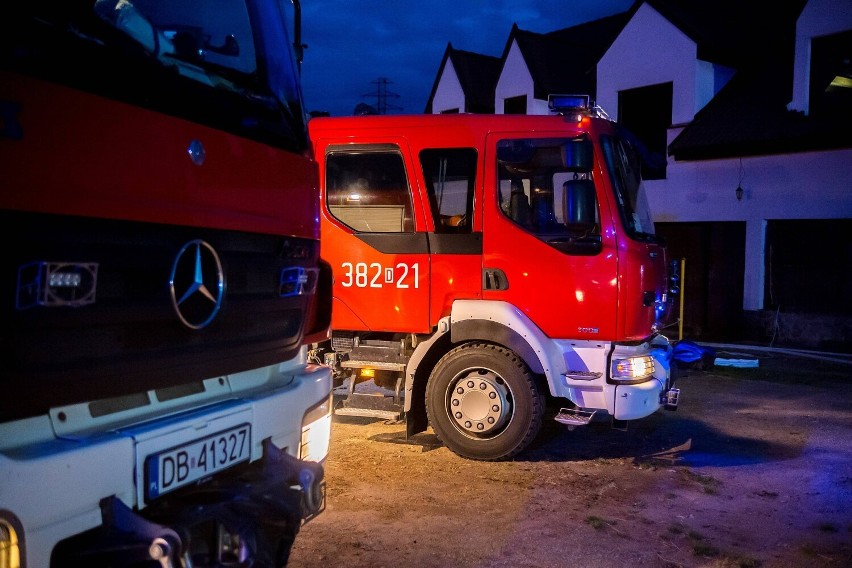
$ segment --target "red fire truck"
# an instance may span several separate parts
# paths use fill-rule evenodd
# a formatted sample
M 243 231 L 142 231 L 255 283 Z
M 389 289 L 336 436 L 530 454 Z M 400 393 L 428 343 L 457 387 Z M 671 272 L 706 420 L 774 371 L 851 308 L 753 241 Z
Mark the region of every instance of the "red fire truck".
M 330 436 L 332 377 L 329 368 L 308 363 L 306 345 L 328 336 L 332 271 L 320 261 L 318 180 L 301 99 L 298 70 L 287 22 L 298 20 L 298 12 L 275 0 L 88 0 L 72 1 L 6 2 L 0 10 L 0 225 L 3 238 L 0 268 L 0 561 L 2 568 L 82 566 L 283 566 L 302 521 L 323 510 L 323 467 Z
M 309 129 L 320 168 L 322 203 L 322 255 L 333 267 L 332 339 L 313 350 L 313 355 L 335 367 L 338 385 L 348 380 L 349 393 L 335 413 L 405 419 L 409 436 L 430 426 L 449 449 L 467 458 L 492 460 L 508 458 L 523 450 L 538 433 L 549 402 L 558 404 L 555 420 L 574 426 L 607 418 L 620 422 L 646 417 L 662 407 L 676 409 L 679 391 L 672 386 L 669 340 L 659 334 L 672 299 L 665 247 L 656 236 L 641 181 L 639 148 L 634 137 L 592 110 L 587 97 L 553 97 L 551 116 L 468 115 L 368 116 L 311 119 Z

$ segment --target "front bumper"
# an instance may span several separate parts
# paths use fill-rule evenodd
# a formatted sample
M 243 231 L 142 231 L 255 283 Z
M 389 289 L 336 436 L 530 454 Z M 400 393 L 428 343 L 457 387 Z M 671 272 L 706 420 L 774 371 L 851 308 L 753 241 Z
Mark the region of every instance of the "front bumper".
M 604 411 L 617 420 L 633 420 L 647 417 L 662 407 L 673 409 L 677 407 L 679 391 L 674 388 L 674 369 L 670 367 L 671 351 L 667 338 L 658 335 L 653 341 L 636 345 L 621 345 L 598 342 L 554 340 L 553 344 L 558 357 L 553 359 L 550 368 L 564 368 L 559 379 L 550 383 L 552 396 L 568 398 L 581 411 Z M 607 380 L 611 359 L 616 356 L 623 358 L 651 356 L 654 360 L 654 375 L 642 382 L 630 381 L 621 382 Z
M 51 565 L 57 567 L 87 565 L 133 565 L 137 562 L 156 561 L 163 567 L 184 566 L 217 566 L 235 562 L 241 565 L 286 566 L 291 547 L 302 524 L 323 510 L 325 503 L 325 485 L 322 465 L 296 459 L 266 441 L 263 460 L 234 473 L 182 491 L 169 498 L 158 501 L 145 509 L 144 516 L 132 510 L 116 497 L 109 497 L 101 502 L 103 525 L 63 542 L 54 550 Z
M 646 417 L 658 410 L 662 406 L 661 398 L 664 392 L 664 383 L 657 378 L 639 384 L 627 385 L 615 385 L 613 417 L 618 420 L 632 420 Z

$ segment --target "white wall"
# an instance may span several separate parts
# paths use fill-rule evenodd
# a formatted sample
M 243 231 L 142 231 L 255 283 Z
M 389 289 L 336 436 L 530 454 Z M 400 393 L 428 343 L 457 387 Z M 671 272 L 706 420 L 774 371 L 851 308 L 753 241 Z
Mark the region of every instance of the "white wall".
M 754 310 L 763 308 L 765 231 L 767 220 L 850 218 L 852 211 L 852 149 L 731 159 L 676 162 L 669 157 L 667 179 L 645 181 L 649 202 L 656 222 L 695 222 L 738 221 L 746 223 L 744 309 Z M 669 144 L 730 76 L 727 70 L 697 59 L 696 45 L 652 8 L 643 4 L 600 61 L 597 70 L 598 102 L 611 116 L 616 117 L 619 91 L 672 81 L 673 85 L 673 127 L 668 134 Z M 808 37 L 851 28 L 848 23 L 838 24 L 836 14 L 841 13 L 848 19 L 852 13 L 850 0 L 811 0 L 803 13 L 799 29 Z M 739 183 L 744 189 L 743 199 L 738 201 L 734 192 Z M 840 4 L 846 8 L 838 12 Z
M 527 113 L 532 114 L 530 105 L 534 97 L 534 85 L 531 75 L 517 43 L 513 41 L 508 53 L 495 90 L 495 114 L 503 114 L 503 104 L 505 99 L 523 95 L 527 95 Z
M 745 275 L 743 309 L 755 310 L 763 308 L 765 231 L 766 221 L 788 219 L 831 219 L 852 217 L 852 150 L 846 150 L 749 157 L 733 159 L 686 162 L 670 162 L 666 179 L 644 181 L 655 222 L 689 222 L 742 221 L 746 223 Z M 744 191 L 743 200 L 737 201 L 735 190 L 740 183 Z
M 432 113 L 438 114 L 445 110 L 458 109 L 460 113 L 465 111 L 465 99 L 463 90 L 460 81 L 452 63 L 451 59 L 448 58 L 439 81 L 432 103 Z
M 809 107 L 808 97 L 811 53 L 811 39 L 852 29 L 852 0 L 810 0 L 803 10 L 797 22 L 796 35 L 796 51 L 794 75 L 793 99 L 789 106 L 791 110 L 803 111 L 807 114 Z
M 716 221 L 745 221 L 757 219 L 819 219 L 846 218 L 852 215 L 852 149 L 819 152 L 812 152 L 689 162 L 678 162 L 669 167 L 666 180 L 648 180 L 644 182 L 649 193 L 650 204 L 653 208 L 655 221 L 669 222 Z M 735 189 L 740 184 L 744 190 L 742 201 L 736 200 Z
M 695 95 L 699 86 L 713 80 L 702 75 L 713 71 L 697 66 L 697 47 L 695 43 L 647 4 L 643 4 L 628 23 L 599 62 L 597 69 L 597 102 L 612 118 L 617 119 L 619 91 L 673 81 L 672 124 L 687 123 L 706 102 Z

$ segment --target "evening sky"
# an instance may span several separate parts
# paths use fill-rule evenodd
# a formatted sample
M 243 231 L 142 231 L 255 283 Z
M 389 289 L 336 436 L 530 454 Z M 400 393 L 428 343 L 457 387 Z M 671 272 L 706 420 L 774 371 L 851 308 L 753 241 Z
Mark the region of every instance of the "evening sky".
M 355 107 L 361 102 L 376 106 L 377 81 L 382 78 L 388 79 L 387 90 L 396 96 L 387 97 L 388 114 L 423 112 L 448 42 L 455 48 L 497 57 L 501 57 L 514 22 L 523 30 L 540 33 L 547 33 L 628 10 L 633 0 L 302 0 L 302 41 L 307 47 L 302 67 L 302 83 L 307 111 L 326 111 L 335 116 L 352 115 Z

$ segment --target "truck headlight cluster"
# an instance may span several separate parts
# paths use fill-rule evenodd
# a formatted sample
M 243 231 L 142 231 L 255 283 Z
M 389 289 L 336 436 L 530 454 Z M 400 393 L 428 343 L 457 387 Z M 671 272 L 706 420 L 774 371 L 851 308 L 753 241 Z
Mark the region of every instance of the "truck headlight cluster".
M 313 407 L 306 412 L 302 422 L 301 444 L 299 456 L 302 460 L 314 462 L 322 462 L 328 454 L 331 429 L 332 394 L 327 399 Z
M 613 358 L 611 364 L 611 379 L 620 382 L 641 382 L 653 378 L 655 371 L 655 363 L 652 357 L 647 355 L 624 358 Z

